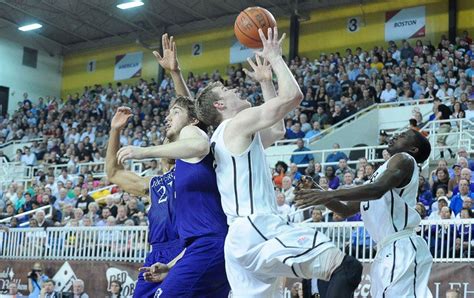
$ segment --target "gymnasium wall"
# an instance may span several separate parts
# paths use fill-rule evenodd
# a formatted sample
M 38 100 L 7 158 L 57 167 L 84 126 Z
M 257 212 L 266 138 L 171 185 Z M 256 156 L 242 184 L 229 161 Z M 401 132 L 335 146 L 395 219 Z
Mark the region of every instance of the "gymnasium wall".
M 81 92 L 85 85 L 115 83 L 114 78 L 114 70 L 115 56 L 131 52 L 144 51 L 143 62 L 142 77 L 145 79 L 156 78 L 158 73 L 158 65 L 156 62 L 151 50 L 136 44 L 132 44 L 119 47 L 109 48 L 104 48 L 97 50 L 74 53 L 64 57 L 64 67 L 63 84 L 61 90 L 62 97 L 74 92 Z M 217 68 L 223 76 L 226 72 L 226 68 L 229 64 L 230 48 L 235 40 L 232 25 L 227 28 L 217 29 L 199 33 L 192 33 L 175 36 L 177 46 L 178 56 L 185 79 L 190 71 L 196 74 L 201 74 L 204 72 L 212 73 Z M 288 54 L 289 48 L 289 40 L 288 36 L 289 28 L 289 20 L 285 19 L 278 19 L 279 28 L 281 33 L 286 32 L 287 37 L 284 43 L 283 50 L 284 54 Z M 96 62 L 95 72 L 88 72 L 88 63 L 93 60 Z M 193 55 L 196 51 L 196 43 L 200 48 L 199 55 Z M 124 80 L 120 82 L 136 82 L 136 78 L 128 80 Z M 146 41 L 152 44 L 157 44 L 157 41 Z
M 49 44 L 47 49 L 43 46 L 44 42 L 39 42 L 30 35 L 24 34 L 12 33 L 7 29 L 0 29 L 0 86 L 4 86 L 9 88 L 8 112 L 11 113 L 17 109 L 18 103 L 23 101 L 23 93 L 27 92 L 31 100 L 36 103 L 39 97 L 52 96 L 59 96 L 62 76 L 61 72 L 62 62 L 62 57 L 54 53 L 56 49 Z M 28 47 L 38 50 L 37 64 L 37 68 L 28 67 L 23 65 L 23 47 Z
M 426 36 L 419 39 L 424 40 L 431 40 L 437 44 L 442 34 L 447 34 L 448 30 L 448 0 L 399 0 L 395 1 L 383 0 L 373 0 L 371 1 L 363 1 L 363 5 L 348 5 L 344 7 L 322 9 L 314 11 L 310 14 L 311 18 L 307 21 L 300 24 L 299 52 L 300 56 L 305 56 L 311 59 L 317 58 L 322 53 L 337 51 L 343 53 L 346 48 L 355 48 L 360 45 L 363 49 L 370 49 L 375 45 L 385 45 L 384 31 L 385 19 L 385 12 L 393 10 L 424 5 L 426 6 Z M 358 31 L 353 32 L 348 31 L 348 20 L 355 17 L 359 19 L 359 26 Z M 461 0 L 461 2 L 465 2 L 465 6 L 472 6 L 472 0 Z M 469 21 L 467 17 L 463 16 L 463 20 L 467 23 Z M 470 23 L 472 27 L 472 18 Z
M 464 30 L 468 31 L 471 37 L 474 35 L 474 1 L 472 0 L 457 0 L 458 9 L 457 18 L 457 24 L 458 34 L 461 34 Z
M 110 82 L 115 83 L 114 78 L 114 73 L 115 59 L 117 55 L 136 52 L 143 52 L 142 71 L 141 77 L 145 79 L 156 78 L 158 71 L 152 51 L 145 48 L 137 44 L 130 44 L 111 48 L 105 48 L 71 54 L 64 57 L 63 78 L 61 90 L 61 94 L 64 98 L 68 94 L 76 92 L 81 92 L 85 86 L 91 86 L 95 84 L 100 84 L 104 85 Z M 88 68 L 90 62 L 95 62 L 95 68 L 92 72 Z M 136 82 L 137 78 L 126 80 L 122 80 L 121 83 Z

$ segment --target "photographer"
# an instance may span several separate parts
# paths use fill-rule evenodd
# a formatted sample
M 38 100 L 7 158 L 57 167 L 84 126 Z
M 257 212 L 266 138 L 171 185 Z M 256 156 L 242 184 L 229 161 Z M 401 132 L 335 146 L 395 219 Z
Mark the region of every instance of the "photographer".
M 33 270 L 28 273 L 28 289 L 30 293 L 29 297 L 32 298 L 38 298 L 42 289 L 42 285 L 47 279 L 48 281 L 48 276 L 42 274 L 42 267 L 40 263 L 35 263 L 32 269 Z

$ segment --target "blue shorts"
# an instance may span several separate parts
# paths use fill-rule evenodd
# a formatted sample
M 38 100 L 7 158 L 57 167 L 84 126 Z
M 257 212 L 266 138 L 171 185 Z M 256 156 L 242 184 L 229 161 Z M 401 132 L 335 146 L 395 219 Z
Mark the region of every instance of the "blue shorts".
M 227 298 L 230 291 L 230 287 L 226 276 L 224 256 L 224 244 L 225 236 L 217 236 L 213 237 L 202 237 L 198 238 L 187 247 L 184 255 L 170 271 L 168 275 L 157 290 L 155 297 L 157 298 L 194 297 Z
M 158 262 L 166 264 L 172 260 L 184 249 L 184 243 L 180 240 L 175 240 L 164 243 L 159 243 L 152 246 L 152 251 L 146 256 L 144 267 L 148 267 Z M 158 288 L 160 287 L 161 283 L 154 283 L 145 281 L 143 277 L 143 272 L 139 272 L 138 278 L 134 292 L 133 297 L 136 298 L 148 297 L 153 298 Z

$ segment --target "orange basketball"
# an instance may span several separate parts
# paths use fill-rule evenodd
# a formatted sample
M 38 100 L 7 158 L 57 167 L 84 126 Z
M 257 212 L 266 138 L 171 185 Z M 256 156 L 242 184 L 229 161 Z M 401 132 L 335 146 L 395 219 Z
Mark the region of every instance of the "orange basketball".
M 249 7 L 244 10 L 240 13 L 236 19 L 234 26 L 234 31 L 236 36 L 240 43 L 244 45 L 249 48 L 262 48 L 262 43 L 260 37 L 258 33 L 258 29 L 261 28 L 266 37 L 268 28 L 272 28 L 276 26 L 276 22 L 272 14 L 267 10 L 261 7 Z

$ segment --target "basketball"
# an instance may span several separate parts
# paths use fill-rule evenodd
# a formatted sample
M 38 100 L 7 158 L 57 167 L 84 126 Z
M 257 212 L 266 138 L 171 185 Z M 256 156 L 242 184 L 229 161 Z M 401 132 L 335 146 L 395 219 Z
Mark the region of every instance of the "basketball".
M 258 29 L 261 28 L 266 37 L 268 28 L 272 28 L 276 26 L 276 22 L 272 14 L 267 10 L 261 7 L 249 7 L 244 10 L 240 13 L 236 19 L 234 26 L 234 31 L 236 36 L 240 43 L 244 45 L 249 48 L 262 48 L 262 43 L 260 37 L 258 33 Z

